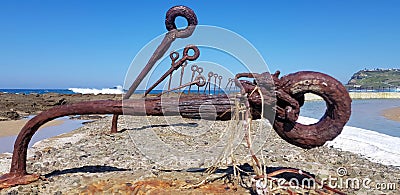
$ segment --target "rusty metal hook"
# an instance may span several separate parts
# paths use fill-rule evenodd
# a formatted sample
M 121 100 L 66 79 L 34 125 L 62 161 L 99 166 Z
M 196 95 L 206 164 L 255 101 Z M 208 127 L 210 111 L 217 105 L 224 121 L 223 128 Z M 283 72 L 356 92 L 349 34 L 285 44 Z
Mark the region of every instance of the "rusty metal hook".
M 175 51 L 173 52 L 171 52 L 170 55 L 171 63 L 171 67 L 173 67 L 178 59 L 179 57 L 179 53 Z M 172 71 L 169 76 L 168 88 L 168 92 L 170 90 L 172 79 Z
M 162 57 L 171 45 L 173 41 L 177 38 L 187 38 L 193 33 L 195 28 L 198 23 L 197 18 L 193 10 L 188 7 L 184 6 L 174 6 L 167 11 L 166 15 L 165 24 L 168 31 L 160 44 L 156 49 L 145 66 L 131 85 L 126 93 L 123 97 L 123 99 L 129 99 L 134 92 L 142 81 L 147 75 L 153 67 L 156 62 Z M 177 30 L 175 23 L 175 19 L 177 16 L 181 16 L 185 18 L 188 22 L 188 28 L 181 30 Z M 117 132 L 117 127 L 118 115 L 114 115 L 113 117 L 111 131 L 113 133 Z
M 180 81 L 179 86 L 183 85 L 182 84 L 182 82 L 184 74 L 185 68 L 187 65 L 188 64 L 186 60 L 182 65 L 181 68 Z M 179 93 L 180 91 L 182 89 L 179 89 Z
M 188 7 L 184 6 L 174 6 L 167 11 L 166 16 L 165 23 L 166 27 L 169 32 L 166 34 L 161 43 L 154 52 L 147 63 L 138 76 L 132 84 L 125 95 L 124 94 L 124 99 L 128 99 L 134 92 L 143 79 L 145 78 L 150 71 L 154 65 L 165 53 L 171 45 L 173 41 L 177 38 L 186 38 L 190 36 L 194 31 L 195 27 L 198 23 L 197 18 L 193 10 Z M 180 30 L 177 29 L 175 23 L 175 19 L 177 16 L 181 16 L 185 18 L 188 22 L 188 27 L 184 29 Z
M 186 60 L 192 61 L 197 59 L 199 57 L 200 53 L 199 49 L 194 45 L 189 45 L 185 47 L 183 53 L 183 57 L 171 66 L 171 68 L 166 72 L 151 86 L 145 91 L 144 96 L 145 96 L 159 84 L 169 75 L 172 74 L 173 71 L 177 69 L 184 64 Z M 193 50 L 194 51 L 193 55 L 189 55 L 189 50 Z

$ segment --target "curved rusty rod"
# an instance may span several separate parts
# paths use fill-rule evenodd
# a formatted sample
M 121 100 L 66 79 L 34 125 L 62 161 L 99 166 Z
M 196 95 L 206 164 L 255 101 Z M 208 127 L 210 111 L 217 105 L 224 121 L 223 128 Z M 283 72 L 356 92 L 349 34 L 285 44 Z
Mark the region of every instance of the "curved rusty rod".
M 108 114 L 113 113 L 122 114 L 122 105 L 121 101 L 103 100 L 99 100 L 101 101 L 84 102 L 69 105 L 65 105 L 54 107 L 50 109 L 39 114 L 27 122 L 20 132 L 15 142 L 10 172 L 0 177 L 0 189 L 11 186 L 21 184 L 26 184 L 34 181 L 38 179 L 38 175 L 31 175 L 27 174 L 26 167 L 27 151 L 28 145 L 32 137 L 41 126 L 47 122 L 60 117 L 69 115 L 92 114 Z
M 22 184 L 27 184 L 32 182 L 38 180 L 39 176 L 34 174 L 28 174 L 26 170 L 27 150 L 32 137 L 42 125 L 52 120 L 60 117 L 72 115 L 95 114 L 115 114 L 119 115 L 123 114 L 134 115 L 181 115 L 188 118 L 200 118 L 212 112 L 210 110 L 206 110 L 199 112 L 199 107 L 206 101 L 211 103 L 216 106 L 217 119 L 222 120 L 228 120 L 230 117 L 230 111 L 233 104 L 227 96 L 222 95 L 213 97 L 202 96 L 190 97 L 183 97 L 178 100 L 172 97 L 168 99 L 163 99 L 166 103 L 161 106 L 161 98 L 134 99 L 121 101 L 111 100 L 103 100 L 83 102 L 67 105 L 57 106 L 42 112 L 27 122 L 20 132 L 15 142 L 10 172 L 0 177 L 0 189 Z
M 73 104 L 54 107 L 50 109 L 39 114 L 27 122 L 25 126 L 21 130 L 16 140 L 14 147 L 13 156 L 10 173 L 27 174 L 25 169 L 26 165 L 25 161 L 26 161 L 27 148 L 30 141 L 32 137 L 41 126 L 46 123 L 54 119 L 65 116 L 72 115 L 95 114 L 110 114 L 114 113 L 118 114 L 122 114 L 122 101 L 106 100 L 97 100 L 99 101 L 83 102 Z

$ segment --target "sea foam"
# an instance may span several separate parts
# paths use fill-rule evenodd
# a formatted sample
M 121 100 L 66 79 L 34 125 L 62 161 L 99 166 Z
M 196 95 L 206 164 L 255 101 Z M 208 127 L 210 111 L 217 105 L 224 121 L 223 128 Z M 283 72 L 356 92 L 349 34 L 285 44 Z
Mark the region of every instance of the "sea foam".
M 105 88 L 101 89 L 89 88 L 68 88 L 75 93 L 88 94 L 95 94 L 93 95 L 102 94 L 123 94 L 124 92 L 122 86 L 117 86 L 114 88 Z
M 341 134 L 332 141 L 328 141 L 326 145 L 346 151 L 359 154 L 365 157 L 369 160 L 373 162 L 380 163 L 386 165 L 400 166 L 400 152 L 398 148 L 400 142 L 400 138 L 391 136 L 373 131 L 355 127 L 345 126 Z M 299 116 L 298 122 L 304 124 L 312 124 L 318 122 L 318 119 L 311 118 Z

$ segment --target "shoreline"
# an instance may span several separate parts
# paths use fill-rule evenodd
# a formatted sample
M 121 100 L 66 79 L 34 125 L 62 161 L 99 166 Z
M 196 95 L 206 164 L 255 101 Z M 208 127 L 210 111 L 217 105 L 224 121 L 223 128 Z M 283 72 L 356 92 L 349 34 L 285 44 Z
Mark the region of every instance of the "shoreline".
M 83 119 L 71 119 L 67 117 L 61 117 L 47 123 L 40 127 L 38 131 L 32 137 L 28 148 L 30 149 L 33 145 L 42 140 L 50 139 L 73 131 L 83 126 L 85 122 L 93 121 L 94 119 L 87 120 Z M 14 144 L 21 129 L 24 124 L 29 120 L 24 119 L 23 120 L 9 121 L 0 121 L 0 125 L 7 123 L 8 127 L 13 126 L 13 128 L 7 128 L 6 131 L 2 131 L 4 136 L 0 136 L 0 153 L 12 153 Z M 0 126 L 1 128 L 5 128 L 6 126 Z
M 0 138 L 5 137 L 18 135 L 23 126 L 31 119 L 21 119 L 19 120 L 14 120 L 4 121 L 0 121 Z M 39 131 L 43 129 L 43 128 L 57 126 L 61 125 L 65 122 L 62 120 L 53 120 L 49 122 L 48 122 L 39 128 Z

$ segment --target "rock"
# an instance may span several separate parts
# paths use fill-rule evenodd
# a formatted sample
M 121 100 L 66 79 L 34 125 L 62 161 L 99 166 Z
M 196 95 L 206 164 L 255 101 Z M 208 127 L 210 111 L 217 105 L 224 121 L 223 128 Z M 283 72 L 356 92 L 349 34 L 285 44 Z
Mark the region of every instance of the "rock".
M 59 99 L 55 104 L 52 105 L 54 106 L 67 104 L 67 100 L 64 98 Z
M 20 119 L 20 114 L 19 116 L 18 112 L 14 111 L 9 111 L 7 112 L 2 116 L 5 117 L 11 120 L 16 120 Z

